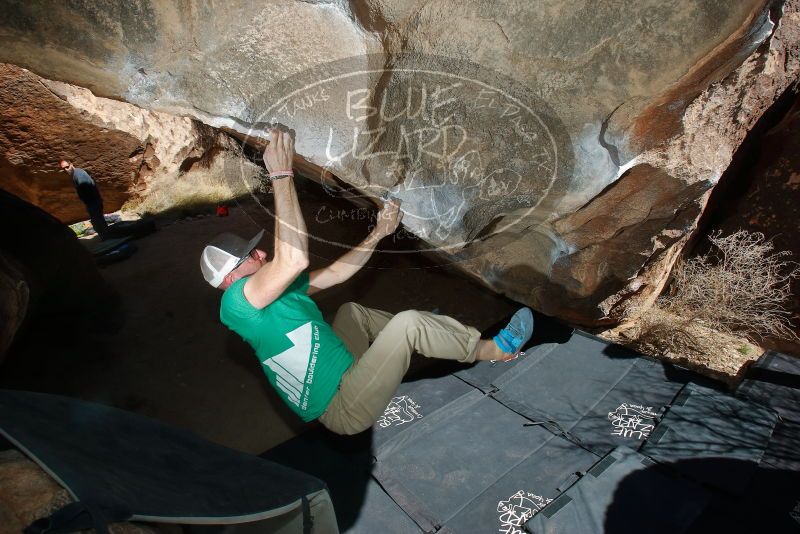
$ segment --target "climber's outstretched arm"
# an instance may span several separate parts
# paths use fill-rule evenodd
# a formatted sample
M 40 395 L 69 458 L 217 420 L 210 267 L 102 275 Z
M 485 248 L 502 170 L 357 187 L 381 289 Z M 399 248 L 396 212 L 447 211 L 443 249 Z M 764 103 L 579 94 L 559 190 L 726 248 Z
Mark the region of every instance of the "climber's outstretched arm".
M 342 283 L 354 275 L 370 258 L 380 240 L 394 232 L 402 220 L 402 213 L 399 200 L 392 200 L 384 205 L 383 209 L 378 213 L 377 222 L 374 229 L 365 240 L 342 256 L 329 266 L 313 271 L 309 275 L 309 285 L 308 294 L 312 294 L 320 290 Z
M 263 266 L 246 281 L 244 288 L 244 295 L 255 308 L 263 308 L 279 297 L 282 293 L 308 266 L 308 249 L 306 228 L 292 177 L 288 176 L 272 180 L 275 209 L 275 224 L 274 259 Z M 264 161 L 268 172 L 291 171 L 294 152 L 294 142 L 289 134 L 273 128 L 270 132 L 271 141 L 264 153 Z

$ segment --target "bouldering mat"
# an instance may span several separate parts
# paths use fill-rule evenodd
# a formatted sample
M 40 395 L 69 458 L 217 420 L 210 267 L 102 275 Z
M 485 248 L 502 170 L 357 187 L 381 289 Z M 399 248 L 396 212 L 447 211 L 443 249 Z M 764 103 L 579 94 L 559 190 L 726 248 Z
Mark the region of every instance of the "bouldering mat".
M 673 464 L 683 475 L 713 486 L 725 492 L 740 493 L 746 488 L 763 457 L 778 419 L 777 413 L 770 409 L 745 400 L 694 384 L 688 384 L 673 401 L 662 421 L 658 424 L 640 451 L 662 463 Z M 715 461 L 689 462 L 685 460 L 721 460 L 738 460 L 735 464 Z
M 563 493 L 534 515 L 525 525 L 526 531 L 537 534 L 601 534 L 605 533 L 626 534 L 654 533 L 675 534 L 687 531 L 709 502 L 710 496 L 705 489 L 684 479 L 672 475 L 658 466 L 650 459 L 626 447 L 618 447 L 599 461 L 583 476 Z
M 0 394 L 0 433 L 39 465 L 69 491 L 75 502 L 33 525 L 30 532 L 59 532 L 93 527 L 103 533 L 110 522 L 132 520 L 187 524 L 240 524 L 264 520 L 300 510 L 308 511 L 315 501 L 328 500 L 325 483 L 307 474 L 209 442 L 191 433 L 142 416 L 99 404 L 48 394 L 3 390 Z M 332 508 L 322 505 L 318 510 L 327 510 L 325 517 L 311 518 L 308 512 L 304 522 L 309 532 L 312 520 L 335 527 Z
M 748 371 L 745 378 L 737 389 L 737 394 L 771 408 L 778 412 L 782 417 L 800 424 L 800 358 L 775 352 L 768 352 L 759 359 Z

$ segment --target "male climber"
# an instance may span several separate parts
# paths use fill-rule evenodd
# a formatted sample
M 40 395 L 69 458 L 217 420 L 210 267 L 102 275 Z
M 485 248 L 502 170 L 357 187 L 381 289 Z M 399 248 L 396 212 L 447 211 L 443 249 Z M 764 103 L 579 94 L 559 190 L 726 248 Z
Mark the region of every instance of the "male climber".
M 207 282 L 224 291 L 221 302 L 220 320 L 241 336 L 254 348 L 269 381 L 283 400 L 306 422 L 317 419 L 331 431 L 341 434 L 354 434 L 367 429 L 381 416 L 409 367 L 411 354 L 415 351 L 427 357 L 447 359 L 470 363 L 479 360 L 509 360 L 515 357 L 533 333 L 533 316 L 528 308 L 521 308 L 494 339 L 480 340 L 480 332 L 449 317 L 422 311 L 408 310 L 395 315 L 348 302 L 339 308 L 331 327 L 324 321 L 321 312 L 309 295 L 346 281 L 366 263 L 380 240 L 394 232 L 403 217 L 397 201 L 388 202 L 379 213 L 376 226 L 363 242 L 326 267 L 306 273 L 309 264 L 306 229 L 293 182 L 292 163 L 295 143 L 289 134 L 274 129 L 270 131 L 271 141 L 263 156 L 273 187 L 275 210 L 275 239 L 272 259 L 267 262 L 267 253 L 255 247 L 263 234 L 263 230 L 249 241 L 228 232 L 217 237 L 201 253 L 201 269 Z
M 69 160 L 63 159 L 59 162 L 60 169 L 69 174 L 73 181 L 77 193 L 79 197 L 84 204 L 89 215 L 92 226 L 101 239 L 108 237 L 108 227 L 104 217 L 103 208 L 103 202 L 95 182 L 91 177 L 84 169 L 76 167 Z

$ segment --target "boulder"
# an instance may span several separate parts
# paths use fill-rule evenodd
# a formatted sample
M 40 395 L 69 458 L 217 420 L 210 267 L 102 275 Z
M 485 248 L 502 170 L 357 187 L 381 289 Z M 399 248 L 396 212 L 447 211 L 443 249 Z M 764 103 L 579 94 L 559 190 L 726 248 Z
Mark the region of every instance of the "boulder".
M 18 330 L 26 317 L 30 298 L 30 289 L 24 275 L 23 268 L 19 261 L 14 258 L 9 254 L 0 254 L 0 363 L 1 363 Z
M 0 236 L 0 293 L 3 297 L 0 314 L 8 318 L 0 328 L 0 357 L 23 330 L 33 336 L 45 332 L 57 339 L 63 335 L 62 341 L 73 335 L 81 335 L 77 326 L 101 329 L 108 329 L 119 316 L 115 294 L 105 284 L 92 256 L 79 242 L 74 232 L 43 210 L 5 191 L 0 188 L 0 226 L 6 230 Z
M 21 532 L 33 522 L 54 512 L 73 501 L 66 489 L 62 488 L 37 465 L 15 449 L 0 451 L 0 520 L 7 532 Z
M 54 95 L 36 76 L 12 65 L 0 65 L 0 116 L 2 120 L 0 131 L 0 174 L 5 189 L 37 205 L 67 223 L 88 219 L 86 209 L 79 199 L 69 176 L 59 169 L 59 159 L 64 158 L 72 160 L 76 166 L 84 168 L 95 178 L 104 201 L 105 212 L 116 211 L 128 199 L 128 190 L 134 178 L 134 168 L 128 157 L 138 149 L 139 141 L 130 134 L 98 127 L 83 119 L 80 112 Z
M 744 0 L 740 2 L 694 0 L 623 2 L 511 2 L 386 0 L 313 2 L 294 0 L 186 4 L 167 0 L 136 0 L 123 4 L 14 2 L 0 25 L 0 60 L 22 65 L 43 76 L 87 87 L 95 94 L 186 116 L 260 140 L 269 124 L 282 123 L 297 131 L 299 153 L 320 171 L 320 182 L 332 175 L 352 194 L 374 198 L 386 192 L 404 200 L 404 226 L 467 273 L 494 289 L 547 313 L 586 325 L 611 324 L 656 297 L 713 189 L 751 125 L 799 75 L 798 1 Z
M 541 225 L 535 223 L 511 239 L 492 239 L 476 244 L 460 264 L 489 285 L 544 312 L 590 326 L 612 324 L 651 304 L 662 290 L 671 269 L 688 238 L 694 232 L 709 195 L 731 161 L 732 156 L 758 119 L 800 75 L 800 15 L 797 2 L 786 2 L 780 15 L 770 12 L 771 32 L 741 64 L 731 71 L 730 44 L 718 47 L 670 89 L 670 99 L 650 106 L 627 128 L 626 142 L 614 145 L 620 161 L 628 161 L 618 169 L 619 177 L 588 202 Z M 660 113 L 662 118 L 645 129 L 643 120 Z M 526 254 L 515 254 L 515 250 L 525 241 L 537 243 L 527 247 Z M 624 105 L 610 116 L 608 123 L 619 122 Z M 704 82 L 697 81 L 698 71 L 717 66 L 706 73 Z M 630 182 L 638 183 L 642 190 L 632 195 Z M 635 147 L 633 159 L 619 156 Z M 688 81 L 683 95 L 675 88 Z M 752 26 L 742 34 L 754 36 Z
M 96 97 L 87 89 L 45 79 L 16 66 L 0 63 L 0 115 L 3 126 L 0 130 L 0 169 L 5 189 L 45 209 L 65 223 L 86 220 L 87 212 L 77 195 L 68 175 L 59 169 L 58 160 L 66 158 L 88 171 L 96 181 L 104 201 L 104 210 L 108 213 L 118 210 L 127 200 L 136 200 L 149 195 L 155 183 L 175 181 L 213 166 L 218 156 L 236 145 L 230 137 L 196 120 L 143 109 L 124 102 Z
M 794 100 L 781 120 L 764 134 L 754 145 L 748 162 L 733 170 L 738 187 L 727 192 L 724 204 L 717 210 L 709 228 L 710 232 L 719 231 L 725 236 L 741 229 L 762 233 L 773 245 L 775 251 L 787 251 L 792 255 L 784 259 L 800 263 L 800 242 L 797 223 L 800 218 L 800 119 L 800 96 L 792 91 L 785 98 Z M 797 340 L 768 340 L 773 347 L 785 352 L 800 353 L 800 279 L 792 279 L 791 284 L 794 300 L 786 306 L 793 316 Z
M 147 110 L 124 102 L 95 96 L 88 89 L 56 81 L 41 79 L 41 83 L 80 113 L 82 119 L 105 130 L 123 132 L 134 137 L 139 143 L 134 152 L 127 157 L 134 170 L 133 181 L 129 183 L 128 192 L 136 197 L 146 197 L 150 192 L 154 182 L 168 182 L 182 179 L 191 180 L 188 174 L 212 167 L 220 153 L 237 148 L 237 144 L 227 135 L 197 120 L 168 113 Z

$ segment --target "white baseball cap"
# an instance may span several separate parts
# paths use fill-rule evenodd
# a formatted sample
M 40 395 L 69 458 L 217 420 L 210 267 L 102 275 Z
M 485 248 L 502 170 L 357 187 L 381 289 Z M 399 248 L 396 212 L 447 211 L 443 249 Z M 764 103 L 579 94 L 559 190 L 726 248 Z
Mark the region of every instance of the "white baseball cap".
M 214 287 L 219 287 L 226 276 L 244 262 L 263 236 L 263 228 L 255 237 L 248 241 L 232 233 L 226 232 L 217 236 L 204 248 L 200 260 L 200 266 L 205 280 Z

